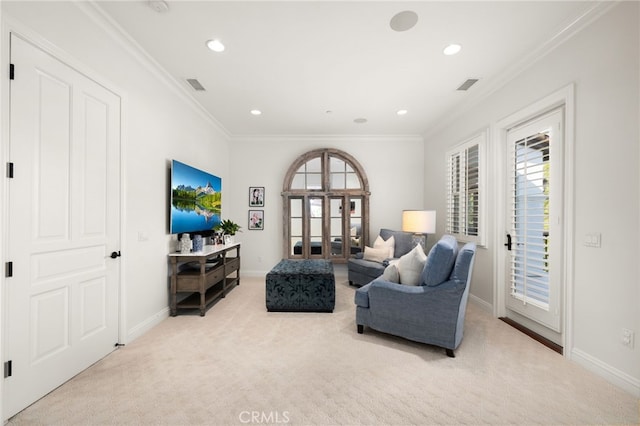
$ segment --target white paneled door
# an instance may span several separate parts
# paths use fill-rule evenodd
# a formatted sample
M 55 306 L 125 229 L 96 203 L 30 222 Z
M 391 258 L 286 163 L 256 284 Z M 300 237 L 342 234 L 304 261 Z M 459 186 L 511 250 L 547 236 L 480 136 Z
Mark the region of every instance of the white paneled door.
M 508 271 L 506 307 L 532 320 L 557 333 L 561 333 L 562 300 L 563 228 L 562 224 L 563 204 L 563 110 L 559 109 L 508 131 L 507 136 L 508 147 L 507 182 L 507 233 Z
M 119 283 L 120 207 L 120 98 L 94 81 L 16 35 L 11 35 L 11 62 L 14 66 L 14 78 L 10 84 L 10 160 L 13 164 L 13 178 L 9 179 L 9 231 L 8 258 L 12 263 L 11 277 L 6 279 L 7 308 L 5 360 L 11 360 L 11 375 L 4 380 L 4 419 L 15 414 L 113 350 L 118 340 Z

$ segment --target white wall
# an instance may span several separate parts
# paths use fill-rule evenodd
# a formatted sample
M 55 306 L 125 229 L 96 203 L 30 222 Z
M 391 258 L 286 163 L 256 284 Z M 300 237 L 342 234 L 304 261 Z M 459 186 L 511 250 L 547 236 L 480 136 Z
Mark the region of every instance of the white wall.
M 234 139 L 231 145 L 231 189 L 225 193 L 224 203 L 231 203 L 230 218 L 243 225 L 242 233 L 236 234 L 236 240 L 242 242 L 242 268 L 245 274 L 266 274 L 282 257 L 283 226 L 281 193 L 286 172 L 301 154 L 320 148 L 334 148 L 342 150 L 356 158 L 363 167 L 368 178 L 371 192 L 370 203 L 370 238 L 374 239 L 380 228 L 401 229 L 401 210 L 406 209 L 419 209 L 423 207 L 424 175 L 422 160 L 424 150 L 422 137 L 372 137 L 311 137 L 256 138 Z M 248 210 L 248 186 L 265 186 L 265 229 L 261 231 L 247 230 Z
M 574 228 L 575 241 L 570 241 L 575 256 L 574 299 L 566 301 L 573 309 L 572 358 L 640 395 L 640 341 L 636 338 L 635 349 L 630 349 L 620 344 L 622 327 L 635 330 L 636 336 L 640 334 L 639 218 L 640 177 L 638 172 L 639 160 L 639 12 L 637 2 L 622 2 L 581 32 L 574 36 L 471 109 L 460 116 L 450 126 L 426 137 L 425 160 L 426 180 L 425 199 L 437 200 L 438 214 L 445 212 L 445 151 L 480 129 L 489 127 L 494 123 L 571 83 L 575 83 L 576 98 L 575 135 L 575 215 L 568 221 Z M 488 248 L 479 251 L 471 293 L 487 304 L 493 304 L 493 250 L 501 248 L 502 242 L 490 239 Z M 602 233 L 602 247 L 598 249 L 586 247 L 581 243 L 586 233 Z M 502 186 L 502 182 L 489 182 L 490 194 Z M 488 218 L 495 216 L 490 198 Z M 487 169 L 492 170 L 496 165 L 490 161 Z M 489 236 L 494 232 L 489 219 Z
M 161 75 L 154 72 L 137 56 L 121 45 L 83 12 L 92 10 L 82 3 L 77 6 L 70 2 L 2 2 L 3 14 L 10 27 L 58 51 L 80 68 L 122 96 L 122 121 L 123 223 L 125 232 L 121 243 L 123 275 L 124 322 L 121 339 L 125 344 L 168 315 L 168 281 L 167 254 L 171 245 L 168 229 L 169 165 L 172 158 L 221 176 L 224 186 L 230 180 L 228 138 L 203 114 L 190 104 L 180 93 L 166 84 Z M 2 57 L 2 66 L 7 68 L 7 58 Z

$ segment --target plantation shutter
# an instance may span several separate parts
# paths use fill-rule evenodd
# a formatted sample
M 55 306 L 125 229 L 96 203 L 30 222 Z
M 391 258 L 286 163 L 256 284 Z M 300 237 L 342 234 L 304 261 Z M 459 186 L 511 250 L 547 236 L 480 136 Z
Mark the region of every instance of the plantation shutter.
M 549 247 L 549 175 L 550 154 L 549 145 L 550 140 L 548 132 L 532 135 L 516 141 L 511 148 L 511 212 L 511 223 L 513 247 L 511 253 L 511 295 L 526 304 L 530 303 L 542 309 L 549 310 L 549 267 L 548 263 Z
M 447 233 L 452 234 L 462 241 L 472 241 L 482 244 L 481 209 L 482 183 L 481 178 L 481 146 L 484 139 L 484 133 L 461 145 L 448 154 L 448 170 L 447 225 Z

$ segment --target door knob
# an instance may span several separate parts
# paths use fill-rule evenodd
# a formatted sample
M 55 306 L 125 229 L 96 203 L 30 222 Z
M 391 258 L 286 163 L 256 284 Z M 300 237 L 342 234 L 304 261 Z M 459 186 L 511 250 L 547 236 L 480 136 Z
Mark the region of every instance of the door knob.
M 116 259 L 116 258 L 121 256 L 121 252 L 119 251 L 113 251 L 110 256 L 112 259 Z

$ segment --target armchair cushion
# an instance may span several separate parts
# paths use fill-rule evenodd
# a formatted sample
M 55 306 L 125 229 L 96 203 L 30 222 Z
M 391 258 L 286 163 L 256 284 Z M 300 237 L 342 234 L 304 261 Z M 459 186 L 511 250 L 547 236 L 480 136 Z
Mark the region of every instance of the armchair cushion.
M 472 270 L 473 262 L 472 260 L 475 253 L 475 243 L 466 243 L 460 250 L 455 262 L 450 278 L 450 280 L 460 281 L 464 282 L 470 279 L 470 274 Z
M 420 285 L 421 281 L 421 275 L 424 269 L 427 258 L 420 244 L 417 244 L 411 251 L 400 258 L 397 264 L 400 281 L 395 281 L 402 284 L 415 286 L 416 285 Z
M 400 276 L 398 268 L 397 263 L 396 261 L 392 261 L 395 263 L 390 263 L 385 269 L 382 275 L 382 278 L 387 281 L 398 283 L 400 282 Z
M 393 257 L 398 258 L 407 253 L 413 248 L 413 236 L 411 233 L 400 231 L 395 231 L 388 229 L 382 228 L 379 233 L 383 240 L 387 241 L 393 235 L 395 244 L 394 249 L 394 253 Z
M 456 239 L 450 235 L 444 235 L 432 248 L 429 253 L 421 278 L 422 284 L 430 287 L 439 285 L 448 279 L 451 272 L 458 253 L 458 245 Z
M 384 240 L 379 234 L 374 243 L 372 248 L 381 249 L 386 249 L 388 252 L 387 258 L 394 258 L 395 243 L 395 239 L 393 235 L 386 240 Z
M 385 268 L 388 264 L 388 258 L 381 262 L 366 260 L 363 253 L 359 253 L 348 260 L 348 279 L 350 284 L 360 286 L 367 284 L 383 274 Z M 379 233 L 383 241 L 389 241 L 392 236 L 395 244 L 393 254 L 396 259 L 409 252 L 413 247 L 413 235 L 410 233 L 382 228 Z
M 389 249 L 385 247 L 381 248 L 374 248 L 365 246 L 363 259 L 366 260 L 382 263 L 386 259 L 388 258 L 389 253 Z

